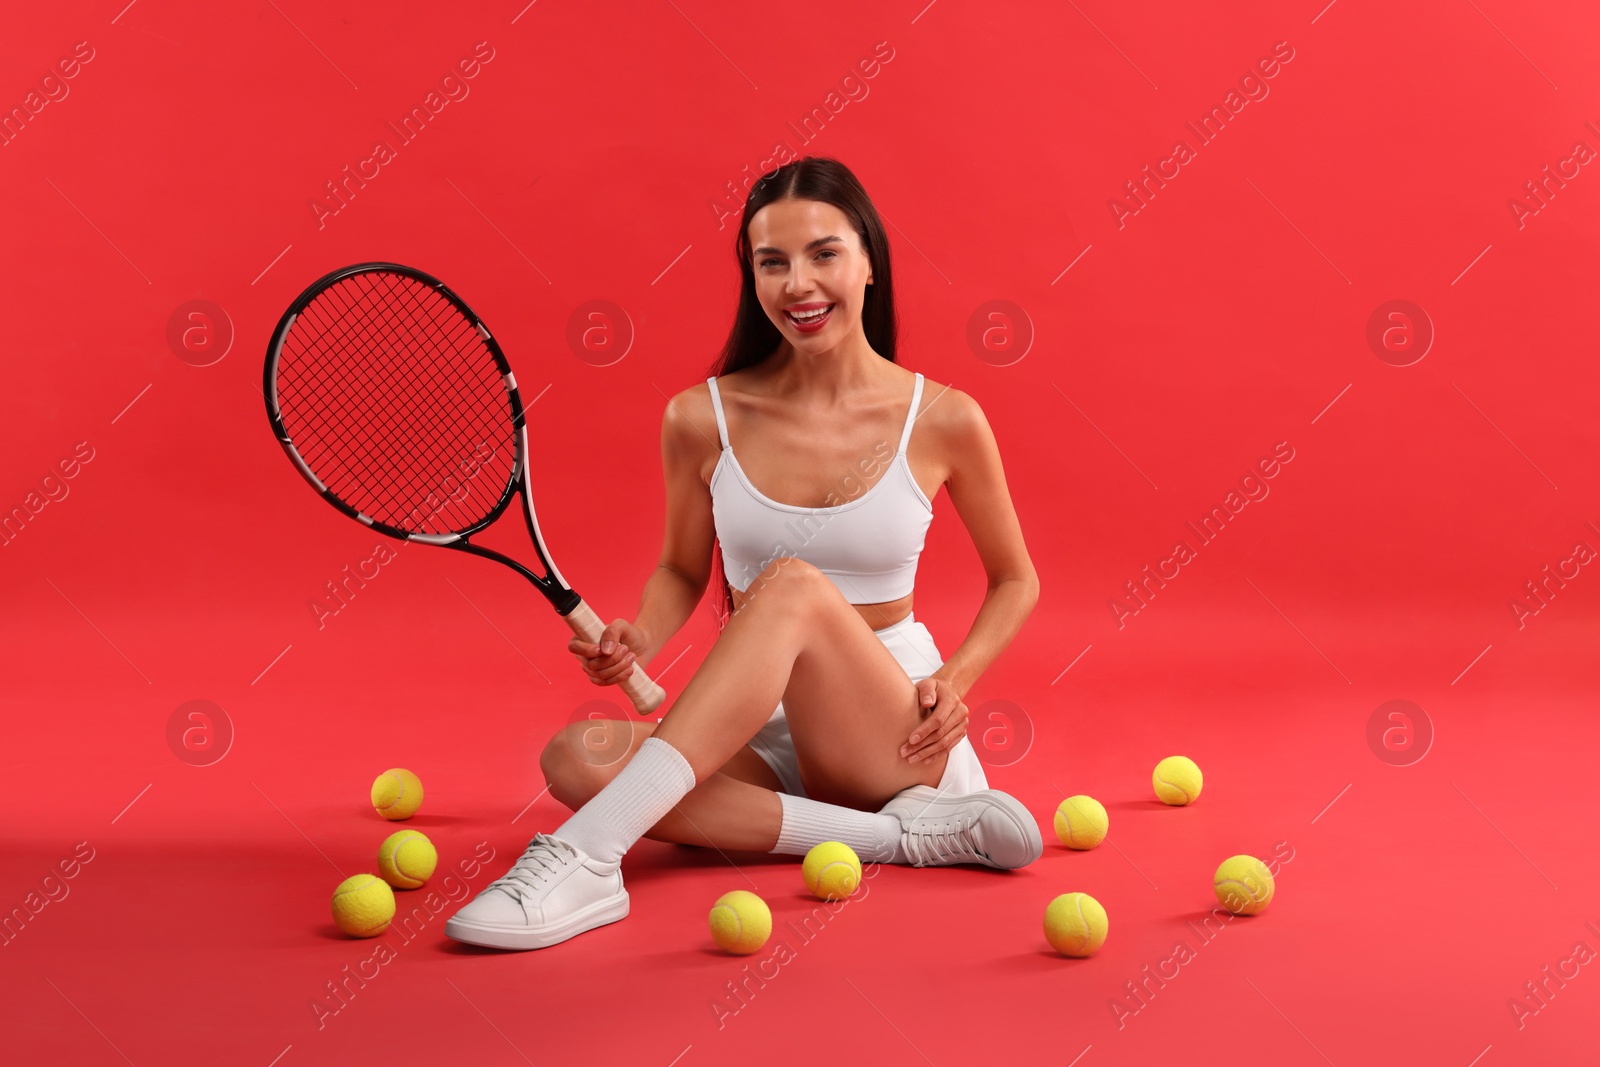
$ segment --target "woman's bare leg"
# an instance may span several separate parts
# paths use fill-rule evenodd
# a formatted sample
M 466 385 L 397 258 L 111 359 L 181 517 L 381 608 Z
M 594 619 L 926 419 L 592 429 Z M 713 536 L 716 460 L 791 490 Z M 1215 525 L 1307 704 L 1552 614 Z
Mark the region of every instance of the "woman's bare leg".
M 719 638 L 653 733 L 678 751 L 693 769 L 697 786 L 713 776 L 765 723 L 780 700 L 784 704 L 806 793 L 816 800 L 875 812 L 903 789 L 917 784 L 936 785 L 944 773 L 947 751 L 914 764 L 899 755 L 899 746 L 922 720 L 914 684 L 895 658 L 833 584 L 817 568 L 796 558 L 783 558 L 770 565 L 757 580 L 756 592 L 730 618 Z
M 945 753 L 914 764 L 899 758 L 899 744 L 922 720 L 914 684 L 880 640 L 819 570 L 795 559 L 764 570 L 758 594 L 742 604 L 666 716 L 612 780 L 551 833 L 537 834 L 516 864 L 446 922 L 447 936 L 495 948 L 540 949 L 626 916 L 629 904 L 620 873 L 621 859 L 638 839 L 675 815 L 694 822 L 684 803 L 703 812 L 717 828 L 699 831 L 709 843 L 720 834 L 759 847 L 771 840 L 771 799 L 782 805 L 776 850 L 809 849 L 841 828 L 875 857 L 884 852 L 893 862 L 979 862 L 1011 868 L 1033 861 L 1042 849 L 1029 812 L 1002 794 L 962 801 L 971 810 L 929 815 L 878 810 L 911 785 L 935 785 L 945 769 Z M 759 730 L 781 698 L 788 715 L 802 783 L 810 798 L 786 797 L 719 773 Z M 997 851 L 982 820 L 993 811 L 1001 816 Z M 907 802 L 926 810 L 939 802 L 914 795 Z M 765 811 L 746 812 L 743 800 L 768 804 Z
M 644 835 L 654 840 L 730 850 L 771 852 L 778 840 L 782 822 L 782 806 L 777 794 L 782 782 L 759 755 L 747 746 L 739 750 L 719 771 L 702 781 Z M 611 720 L 574 723 L 557 732 L 541 755 L 541 766 L 554 798 L 576 811 L 615 777 L 657 728 L 655 722 Z

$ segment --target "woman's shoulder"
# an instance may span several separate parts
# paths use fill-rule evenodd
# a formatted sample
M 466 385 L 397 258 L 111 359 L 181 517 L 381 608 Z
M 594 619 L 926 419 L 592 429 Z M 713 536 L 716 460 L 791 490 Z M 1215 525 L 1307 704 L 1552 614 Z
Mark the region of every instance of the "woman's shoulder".
M 713 453 L 720 451 L 718 431 L 709 383 L 703 379 L 669 397 L 666 404 L 662 421 L 662 447 L 695 453 L 708 450 Z
M 924 375 L 923 391 L 917 421 L 918 432 L 928 431 L 941 437 L 965 438 L 979 426 L 987 423 L 977 399 L 962 390 Z
M 712 399 L 711 381 L 715 380 L 718 397 L 726 415 L 731 406 L 743 402 L 739 398 L 747 398 L 751 395 L 750 384 L 757 380 L 756 368 L 752 367 L 703 378 L 669 398 L 664 416 L 664 429 L 707 439 L 715 445 L 718 440 L 715 410 Z

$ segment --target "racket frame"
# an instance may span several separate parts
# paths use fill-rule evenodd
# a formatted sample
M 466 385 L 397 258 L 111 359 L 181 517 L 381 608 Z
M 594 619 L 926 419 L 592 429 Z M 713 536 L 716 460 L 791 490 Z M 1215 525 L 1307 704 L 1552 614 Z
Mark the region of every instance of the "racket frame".
M 495 337 L 471 308 L 442 281 L 418 269 L 390 262 L 363 262 L 329 272 L 306 288 L 281 316 L 270 339 L 263 371 L 263 394 L 274 435 L 300 475 L 329 503 L 347 516 L 380 533 L 393 538 L 460 550 L 499 562 L 521 574 L 538 589 L 578 635 L 596 643 L 603 625 L 567 582 L 550 557 L 538 523 L 527 472 L 528 440 L 526 416 L 513 372 Z M 347 504 L 316 476 L 299 452 L 285 425 L 278 397 L 277 372 L 283 345 L 298 318 L 316 298 L 338 283 L 366 273 L 391 273 L 412 279 L 436 291 L 459 311 L 479 334 L 494 360 L 509 399 L 515 443 L 512 469 L 498 500 L 483 518 L 463 529 L 445 534 L 413 533 L 380 521 Z M 468 539 L 501 518 L 514 495 L 520 498 L 523 516 L 536 552 L 550 577 L 541 577 L 516 560 Z M 665 695 L 637 663 L 620 683 L 642 715 L 657 708 Z

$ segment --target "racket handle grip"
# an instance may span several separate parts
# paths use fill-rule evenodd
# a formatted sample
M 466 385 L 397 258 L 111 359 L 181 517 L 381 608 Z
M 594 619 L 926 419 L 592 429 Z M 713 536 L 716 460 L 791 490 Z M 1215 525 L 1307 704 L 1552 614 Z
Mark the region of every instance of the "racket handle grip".
M 631 671 L 620 680 L 619 684 L 639 713 L 644 716 L 659 707 L 665 699 L 665 691 L 647 675 L 641 666 L 636 663 Z M 577 635 L 592 643 L 599 643 L 605 626 L 594 611 L 581 598 L 576 607 L 564 617 Z

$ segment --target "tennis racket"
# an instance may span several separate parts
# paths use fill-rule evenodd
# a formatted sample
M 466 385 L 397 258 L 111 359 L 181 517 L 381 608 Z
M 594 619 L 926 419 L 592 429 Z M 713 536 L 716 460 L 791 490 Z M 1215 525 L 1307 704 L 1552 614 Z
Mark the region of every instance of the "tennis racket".
M 543 542 L 527 477 L 528 439 L 524 408 L 507 359 L 483 322 L 444 283 L 414 268 L 390 263 L 362 263 L 331 272 L 302 292 L 280 319 L 267 350 L 263 391 L 273 432 L 297 470 L 325 500 L 346 515 L 389 537 L 461 550 L 504 564 L 533 583 L 577 635 L 598 643 L 604 624 L 557 570 Z M 516 496 L 545 576 L 540 576 L 514 559 L 469 540 L 501 516 Z M 666 694 L 637 664 L 619 683 L 641 715 L 655 710 Z

